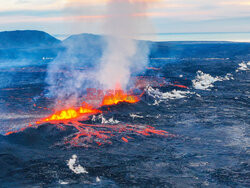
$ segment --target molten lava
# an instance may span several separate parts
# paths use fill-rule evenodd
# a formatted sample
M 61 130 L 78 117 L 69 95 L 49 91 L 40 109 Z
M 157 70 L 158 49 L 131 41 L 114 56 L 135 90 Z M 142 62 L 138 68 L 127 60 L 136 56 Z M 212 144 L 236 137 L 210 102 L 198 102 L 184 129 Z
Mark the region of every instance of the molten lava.
M 128 94 L 127 94 L 122 90 L 117 90 L 114 94 L 110 93 L 112 94 L 105 95 L 102 102 L 102 106 L 114 105 L 119 103 L 121 102 L 132 103 L 136 103 L 140 101 L 140 98 L 136 96 Z
M 114 125 L 98 124 L 93 125 L 89 124 L 86 124 L 78 122 L 72 122 L 73 124 L 67 126 L 73 126 L 79 131 L 74 134 L 75 135 L 70 135 L 70 137 L 65 138 L 65 144 L 69 144 L 72 146 L 76 146 L 74 147 L 81 146 L 88 147 L 90 142 L 91 143 L 95 143 L 98 145 L 111 144 L 113 139 L 111 138 L 116 138 L 120 139 L 124 142 L 128 143 L 130 139 L 134 139 L 134 137 L 143 136 L 148 136 L 157 135 L 165 137 L 173 137 L 175 136 L 170 134 L 166 131 L 162 130 L 157 130 L 153 127 L 148 125 L 141 125 L 119 124 Z
M 37 126 L 48 122 L 55 125 L 63 131 L 68 126 L 73 126 L 78 132 L 72 135 L 70 135 L 64 139 L 64 144 L 69 144 L 73 146 L 87 146 L 92 143 L 96 143 L 97 145 L 110 144 L 112 143 L 112 137 L 115 137 L 127 143 L 129 142 L 129 140 L 139 136 L 146 136 L 157 135 L 166 137 L 171 136 L 169 133 L 163 130 L 156 130 L 155 128 L 148 125 L 133 125 L 122 123 L 120 125 L 119 121 L 118 121 L 111 125 L 106 125 L 103 120 L 103 112 L 99 110 L 94 108 L 83 101 L 82 106 L 78 107 L 74 107 L 66 109 L 56 112 L 48 117 L 42 119 L 36 122 Z M 118 84 L 116 88 L 115 92 L 108 92 L 100 98 L 97 97 L 98 101 L 98 105 L 101 101 L 100 107 L 105 106 L 113 105 L 117 104 L 121 102 L 132 103 L 136 103 L 140 101 L 140 96 L 136 96 L 132 94 L 125 93 Z M 102 123 L 100 124 L 87 124 L 79 122 L 79 120 L 83 121 L 90 120 L 90 117 L 100 113 L 99 120 L 101 117 Z M 14 131 L 6 133 L 8 135 L 22 131 L 29 127 L 35 127 L 35 125 L 30 125 L 25 127 L 18 131 Z M 115 122 L 113 121 L 109 121 L 110 123 Z M 94 121 L 92 117 L 92 123 Z M 58 123 L 64 123 L 62 125 Z M 144 93 L 140 94 L 143 95 Z
M 42 122 L 58 121 L 61 120 L 70 120 L 79 118 L 83 116 L 87 116 L 99 113 L 101 113 L 101 111 L 97 109 L 95 109 L 89 105 L 87 103 L 83 102 L 81 107 L 79 108 L 71 108 L 64 110 L 59 111 L 48 117 L 41 120 L 42 121 L 37 122 L 39 125 Z
M 42 122 L 61 121 L 67 121 L 77 119 L 83 117 L 83 116 L 88 117 L 88 116 L 96 114 L 101 113 L 101 111 L 97 109 L 95 109 L 91 106 L 85 102 L 83 102 L 81 107 L 75 108 L 74 107 L 56 112 L 50 116 L 41 120 L 36 123 L 39 124 Z M 117 104 L 120 102 L 135 103 L 139 101 L 140 99 L 139 97 L 132 95 L 127 94 L 122 90 L 117 90 L 113 93 L 111 92 L 105 95 L 102 100 L 101 106 L 105 106 Z M 118 85 L 117 89 L 119 87 Z

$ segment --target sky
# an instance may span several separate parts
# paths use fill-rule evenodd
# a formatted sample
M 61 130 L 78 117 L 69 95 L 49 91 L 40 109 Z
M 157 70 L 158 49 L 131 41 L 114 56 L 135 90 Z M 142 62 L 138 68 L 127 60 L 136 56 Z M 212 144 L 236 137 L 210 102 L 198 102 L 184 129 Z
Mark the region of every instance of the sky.
M 91 33 L 102 34 L 102 26 L 107 14 L 106 12 L 107 0 L 0 0 L 0 31 L 11 30 L 42 30 L 52 34 L 66 34 Z M 156 33 L 181 33 L 204 32 L 250 32 L 250 0 L 133 0 L 136 1 L 147 1 L 148 5 L 147 12 L 138 12 L 138 14 L 133 16 L 147 16 L 152 24 Z

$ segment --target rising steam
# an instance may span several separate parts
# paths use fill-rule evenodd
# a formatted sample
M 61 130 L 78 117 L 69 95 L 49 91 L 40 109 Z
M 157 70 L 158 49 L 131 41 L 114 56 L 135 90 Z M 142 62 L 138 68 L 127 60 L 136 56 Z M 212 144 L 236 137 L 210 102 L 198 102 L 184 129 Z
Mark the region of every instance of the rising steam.
M 117 84 L 125 90 L 130 87 L 130 79 L 132 74 L 136 74 L 142 71 L 146 66 L 148 62 L 148 53 L 149 51 L 146 42 L 139 42 L 133 39 L 137 37 L 140 33 L 150 32 L 151 28 L 145 16 L 147 5 L 150 1 L 138 0 L 110 0 L 107 4 L 107 11 L 104 22 L 103 31 L 106 37 L 103 43 L 106 46 L 101 50 L 103 51 L 98 63 L 92 65 L 92 69 L 82 70 L 78 67 L 89 65 L 86 59 L 82 59 L 76 56 L 76 51 L 79 50 L 74 43 L 67 45 L 67 50 L 60 54 L 55 61 L 50 64 L 48 68 L 48 74 L 47 79 L 49 95 L 53 97 L 58 101 L 63 101 L 63 106 L 61 107 L 76 105 L 79 100 L 82 96 L 86 88 L 113 89 L 117 89 Z M 90 49 L 87 47 L 81 50 L 83 54 L 88 54 Z M 60 108 L 60 106 L 57 102 L 56 106 Z
M 138 43 L 133 39 L 142 32 L 142 28 L 145 29 L 145 17 L 139 17 L 135 15 L 141 12 L 145 12 L 146 5 L 144 1 L 116 0 L 112 0 L 108 2 L 107 10 L 107 14 L 109 15 L 106 19 L 104 26 L 104 31 L 110 37 L 107 37 L 107 47 L 104 52 L 100 66 L 98 81 L 107 89 L 115 89 L 116 85 L 120 84 L 123 89 L 126 89 L 128 85 L 131 73 L 141 71 L 147 63 L 147 57 L 148 51 L 146 48 L 140 49 L 138 47 Z

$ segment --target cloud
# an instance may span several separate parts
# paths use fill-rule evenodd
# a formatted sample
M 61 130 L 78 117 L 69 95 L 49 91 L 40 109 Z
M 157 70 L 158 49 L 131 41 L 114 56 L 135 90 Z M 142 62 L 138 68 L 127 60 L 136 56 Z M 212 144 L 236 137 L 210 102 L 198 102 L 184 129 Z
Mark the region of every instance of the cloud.
M 30 0 L 0 0 L 1 7 L 0 8 L 0 25 L 1 29 L 8 28 L 8 23 L 13 28 L 15 24 L 20 26 L 19 22 L 29 24 L 29 23 L 40 22 L 41 26 L 47 22 L 57 24 L 60 22 L 64 22 L 65 26 L 72 23 L 74 23 L 78 29 L 78 25 L 91 22 L 91 27 L 96 28 L 98 33 L 98 28 L 104 17 L 112 16 L 112 14 L 105 14 L 106 5 L 109 0 L 42 0 L 38 1 Z M 157 27 L 159 32 L 167 32 L 166 29 L 172 26 L 164 26 L 170 22 L 171 22 L 173 27 L 176 25 L 194 22 L 198 23 L 199 22 L 214 21 L 224 19 L 228 20 L 233 19 L 250 17 L 250 1 L 248 0 L 189 0 L 129 0 L 145 3 L 150 3 L 150 5 L 147 12 L 139 11 L 133 15 L 141 17 L 146 16 L 150 17 Z M 239 30 L 249 31 L 249 26 L 241 26 Z M 90 29 L 81 27 L 82 28 L 76 32 L 84 32 Z M 184 31 L 189 28 L 183 27 L 180 32 Z M 230 27 L 230 22 L 226 22 L 223 24 L 229 24 L 226 28 Z M 216 32 L 216 27 L 211 28 Z
M 0 0 L 0 11 L 4 11 L 19 10 L 53 10 L 58 9 L 63 7 L 65 3 L 65 0 L 42 0 L 38 1 L 30 0 Z

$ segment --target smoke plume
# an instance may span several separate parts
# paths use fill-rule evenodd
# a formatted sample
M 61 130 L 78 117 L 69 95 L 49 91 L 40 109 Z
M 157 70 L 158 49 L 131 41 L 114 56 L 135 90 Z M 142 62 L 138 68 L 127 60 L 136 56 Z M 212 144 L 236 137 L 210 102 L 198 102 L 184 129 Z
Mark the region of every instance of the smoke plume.
M 146 8 L 146 4 L 144 1 L 118 0 L 110 0 L 107 6 L 107 17 L 104 26 L 104 30 L 107 35 L 107 47 L 104 52 L 104 54 L 101 61 L 98 80 L 106 89 L 114 89 L 118 83 L 124 90 L 128 85 L 130 77 L 132 72 L 140 72 L 144 68 L 147 63 L 147 59 L 148 49 L 144 47 L 145 48 L 138 48 L 139 43 L 134 40 L 133 39 L 147 28 L 147 20 L 142 16 L 135 16 L 141 13 L 145 13 Z
M 103 27 L 104 37 L 99 38 L 99 44 L 94 37 L 92 41 L 95 45 L 92 45 L 86 38 L 91 36 L 84 36 L 85 40 L 81 44 L 79 40 L 73 40 L 66 43 L 66 50 L 61 53 L 49 66 L 47 79 L 49 94 L 50 97 L 54 97 L 58 101 L 63 101 L 63 107 L 77 105 L 83 95 L 87 88 L 108 89 L 117 89 L 117 84 L 125 90 L 129 89 L 131 76 L 141 72 L 146 66 L 148 62 L 148 54 L 149 50 L 146 42 L 139 42 L 134 40 L 140 33 L 151 32 L 151 27 L 145 15 L 148 1 L 138 0 L 110 0 L 107 4 L 107 9 Z M 91 51 L 96 48 L 101 49 L 102 53 L 95 53 Z M 92 67 L 87 69 L 82 69 L 82 67 Z M 55 107 L 61 107 L 58 102 Z M 80 48 L 79 45 L 85 46 Z M 89 48 L 86 44 L 90 44 Z

